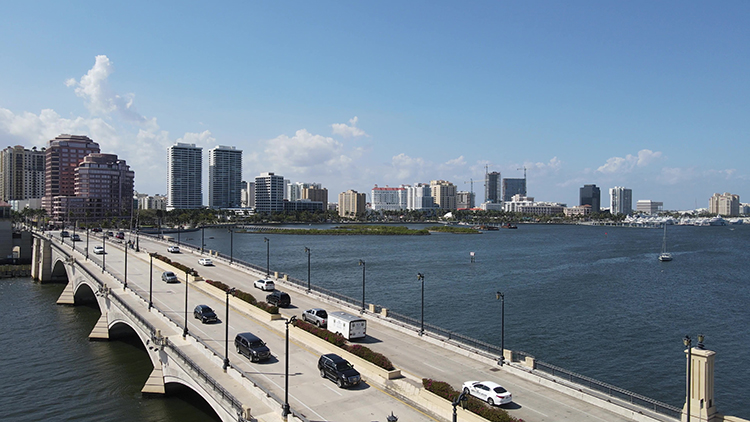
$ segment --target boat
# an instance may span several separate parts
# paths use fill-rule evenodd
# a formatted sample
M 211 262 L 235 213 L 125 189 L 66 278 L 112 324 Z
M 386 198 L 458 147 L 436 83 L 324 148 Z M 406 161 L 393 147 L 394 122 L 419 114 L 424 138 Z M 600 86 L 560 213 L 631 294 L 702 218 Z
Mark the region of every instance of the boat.
M 515 225 L 510 223 L 504 223 L 499 227 L 506 229 L 515 229 L 519 228 Z
M 664 224 L 664 231 L 662 249 L 661 253 L 658 257 L 659 261 L 663 262 L 672 261 L 673 257 L 672 257 L 671 253 L 667 252 L 666 241 L 666 224 Z

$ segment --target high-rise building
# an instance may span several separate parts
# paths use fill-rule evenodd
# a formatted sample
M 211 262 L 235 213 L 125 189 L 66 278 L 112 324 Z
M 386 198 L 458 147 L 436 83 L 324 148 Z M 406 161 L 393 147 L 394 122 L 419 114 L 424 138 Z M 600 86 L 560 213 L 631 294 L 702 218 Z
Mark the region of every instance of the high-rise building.
M 255 208 L 255 183 L 251 182 L 243 181 L 242 198 L 242 202 L 241 206 L 244 208 Z
M 40 198 L 44 197 L 45 163 L 45 150 L 37 151 L 36 146 L 30 150 L 20 146 L 8 147 L 0 152 L 0 200 L 4 201 L 23 200 L 35 198 Z
M 353 217 L 359 216 L 365 213 L 366 203 L 366 193 L 359 193 L 354 190 L 348 190 L 348 191 L 340 193 L 338 197 L 339 209 L 339 215 L 343 217 Z
M 740 216 L 740 200 L 739 195 L 727 193 L 722 194 L 716 193 L 709 199 L 709 212 L 713 214 L 728 216 Z
M 300 182 L 292 183 L 285 179 L 285 195 L 284 199 L 292 201 L 303 199 L 303 190 L 307 188 L 321 189 L 322 187 L 320 183 L 310 183 Z
M 62 134 L 49 142 L 45 152 L 45 188 L 42 205 L 53 222 L 61 222 L 60 216 L 55 216 L 53 208 L 53 198 L 57 196 L 75 196 L 75 170 L 88 154 L 100 152 L 99 145 L 86 136 Z
M 485 202 L 496 203 L 500 203 L 502 198 L 501 193 L 501 183 L 500 185 L 501 176 L 500 172 L 493 172 L 485 174 Z
M 181 143 L 178 143 L 168 148 L 167 168 L 167 210 L 180 209 L 198 209 L 202 207 L 202 147 L 198 147 L 194 144 Z
M 407 201 L 407 209 L 412 210 L 419 210 L 436 208 L 433 197 L 431 195 L 431 189 L 429 184 L 417 183 L 412 186 L 405 186 Z
M 272 172 L 266 172 L 255 178 L 255 208 L 256 212 L 262 212 L 266 213 L 283 211 L 284 192 L 285 182 L 283 176 L 276 175 Z
M 241 206 L 242 175 L 242 150 L 227 146 L 218 146 L 209 150 L 209 207 L 214 209 L 219 208 L 237 208 Z
M 624 187 L 615 187 L 609 189 L 610 197 L 610 213 L 613 215 L 620 214 L 627 215 L 632 213 L 632 190 Z
M 456 193 L 457 209 L 469 209 L 474 208 L 475 204 L 474 196 L 476 195 L 472 192 L 464 191 L 460 191 Z
M 580 200 L 579 205 L 591 205 L 591 212 L 595 214 L 600 212 L 600 190 L 594 183 L 589 185 L 585 185 L 579 190 L 580 196 Z
M 311 201 L 315 201 L 323 203 L 324 209 L 326 209 L 328 205 L 328 193 L 327 188 L 315 187 L 307 187 L 302 189 L 302 195 L 301 199 L 307 199 Z
M 449 210 L 454 210 L 457 208 L 456 195 L 456 186 L 447 181 L 441 180 L 434 180 L 430 182 L 431 194 L 438 208 Z
M 525 196 L 527 195 L 526 182 L 526 178 L 506 178 L 502 180 L 502 190 L 503 192 L 502 197 L 503 201 L 510 201 L 514 195 L 520 195 Z
M 375 186 L 371 192 L 371 206 L 374 211 L 387 210 L 391 211 L 398 210 L 403 210 L 407 209 L 407 194 L 404 187 L 392 188 L 394 187 L 381 187 Z
M 75 170 L 75 197 L 58 197 L 67 199 L 70 203 L 67 207 L 61 202 L 59 206 L 60 210 L 67 209 L 68 214 L 75 209 L 74 214 L 77 218 L 88 218 L 99 219 L 111 216 L 117 216 L 126 217 L 131 215 L 133 209 L 134 185 L 134 173 L 127 164 L 125 160 L 121 160 L 114 154 L 93 153 L 86 156 Z M 55 207 L 57 208 L 57 198 L 54 199 Z

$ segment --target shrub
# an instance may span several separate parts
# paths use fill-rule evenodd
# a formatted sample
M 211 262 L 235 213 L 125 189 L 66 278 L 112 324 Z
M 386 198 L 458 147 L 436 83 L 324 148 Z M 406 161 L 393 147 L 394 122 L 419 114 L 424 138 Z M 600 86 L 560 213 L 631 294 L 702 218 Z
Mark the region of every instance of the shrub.
M 236 297 L 239 299 L 257 307 L 271 314 L 278 314 L 279 312 L 278 307 L 270 305 L 264 302 L 258 302 L 256 298 L 252 294 L 236 289 L 234 295 Z M 220 281 L 208 280 L 207 278 L 206 283 L 218 288 L 225 292 L 231 288 L 226 284 Z
M 492 407 L 469 395 L 465 408 L 470 411 L 492 422 L 523 422 L 523 420 L 511 416 L 502 408 Z M 425 389 L 451 402 L 451 403 L 462 393 L 452 388 L 448 383 L 424 378 L 423 385 Z
M 311 333 L 337 346 L 338 347 L 343 347 L 346 342 L 345 338 L 341 335 L 316 326 L 307 322 L 297 319 L 299 320 L 295 320 L 294 325 L 295 326 Z

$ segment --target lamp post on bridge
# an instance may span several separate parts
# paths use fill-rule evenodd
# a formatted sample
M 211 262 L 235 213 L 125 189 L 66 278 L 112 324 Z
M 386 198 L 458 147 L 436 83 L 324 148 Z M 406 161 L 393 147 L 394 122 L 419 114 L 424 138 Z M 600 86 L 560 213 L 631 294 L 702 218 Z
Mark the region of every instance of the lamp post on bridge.
M 102 229 L 102 250 L 103 248 L 102 255 L 102 272 L 103 274 L 106 270 L 106 250 L 105 245 L 106 247 L 105 239 L 106 235 Z
M 285 417 L 291 413 L 289 404 L 288 399 L 289 385 L 288 381 L 289 375 L 289 325 L 296 321 L 296 316 L 292 315 L 285 323 L 286 327 L 285 364 L 285 399 L 284 404 L 282 408 L 282 416 Z
M 504 365 L 504 309 L 504 294 L 498 290 L 496 293 L 496 299 L 501 301 L 501 356 L 498 362 L 499 365 L 502 366 Z
M 127 288 L 127 271 L 128 265 L 127 267 L 128 257 L 128 245 L 129 244 L 125 243 L 125 254 L 124 263 L 125 267 L 124 272 L 124 282 L 123 289 L 126 290 Z
M 457 422 L 457 407 L 460 403 L 462 407 L 462 408 L 466 409 L 466 404 L 468 400 L 466 393 L 462 392 L 461 391 L 460 395 L 453 400 L 452 405 L 453 409 L 452 422 Z
M 683 339 L 683 343 L 687 349 L 687 353 L 686 396 L 686 422 L 690 422 L 691 410 L 691 371 L 692 349 L 692 339 L 686 335 Z M 703 334 L 698 334 L 698 343 L 697 347 L 702 350 L 704 347 L 703 341 L 705 337 Z
M 149 275 L 150 273 L 149 282 L 149 303 L 148 307 L 149 311 L 150 311 L 153 305 L 152 299 L 153 283 L 153 258 L 155 253 L 149 253 L 150 259 L 150 268 Z
M 365 309 L 365 294 L 366 272 L 366 262 L 360 259 L 358 265 L 363 267 L 362 268 L 362 298 L 361 309 L 361 313 L 364 313 Z
M 230 266 L 233 262 L 233 228 L 231 227 L 229 227 L 230 237 Z
M 420 329 L 419 336 L 422 336 L 424 332 L 424 276 L 422 273 L 418 273 L 417 276 L 418 279 L 421 283 L 421 325 Z
M 236 290 L 235 288 L 231 288 L 226 290 L 226 303 L 225 320 L 226 318 L 225 325 L 225 356 L 223 364 L 223 369 L 225 373 L 229 365 L 228 351 L 229 339 L 228 333 L 229 329 L 229 297 L 230 295 L 234 296 Z
M 267 272 L 266 277 L 269 278 L 270 276 L 270 239 L 266 237 L 264 237 L 264 242 L 266 243 L 267 247 Z
M 307 247 L 304 248 L 304 249 L 307 255 L 308 261 L 307 283 L 308 284 L 307 288 L 307 292 L 309 293 L 311 289 L 310 270 L 310 263 L 311 263 L 310 259 L 311 253 L 311 249 Z
M 188 321 L 187 317 L 188 307 L 188 294 L 189 274 L 189 270 L 185 270 L 185 299 L 184 318 L 184 322 L 183 339 L 185 339 L 188 333 Z
M 203 225 L 201 228 L 201 256 L 204 252 L 205 242 L 204 231 L 205 227 Z
M 86 231 L 86 249 L 85 254 L 86 260 L 88 260 L 89 250 L 89 228 L 87 224 Z

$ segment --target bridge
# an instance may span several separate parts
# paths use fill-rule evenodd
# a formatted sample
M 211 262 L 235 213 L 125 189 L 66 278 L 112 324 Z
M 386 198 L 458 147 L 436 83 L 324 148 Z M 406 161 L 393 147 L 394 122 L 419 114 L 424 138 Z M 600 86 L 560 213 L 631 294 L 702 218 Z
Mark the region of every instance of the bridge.
M 569 420 L 582 421 L 675 421 L 686 417 L 685 411 L 539 362 L 532 357 L 455 336 L 430 326 L 421 337 L 419 325 L 370 304 L 362 316 L 368 320 L 368 347 L 387 355 L 399 369 L 388 372 L 287 323 L 296 310 L 318 307 L 355 313 L 360 309 L 345 298 L 319 288 L 309 291 L 302 282 L 274 272 L 276 285 L 292 295 L 294 306 L 280 314 L 269 314 L 210 285 L 203 277 L 222 281 L 249 293 L 253 280 L 265 277 L 265 270 L 215 253 L 210 255 L 216 266 L 200 267 L 200 275 L 192 275 L 174 262 L 192 267 L 204 252 L 181 245 L 182 253 L 171 255 L 172 264 L 153 258 L 154 251 L 163 254 L 167 246 L 162 240 L 141 238 L 138 251 L 103 236 L 83 236 L 78 243 L 51 233 L 35 233 L 32 254 L 32 278 L 45 282 L 67 282 L 57 304 L 74 305 L 88 301 L 97 303 L 102 315 L 89 336 L 93 339 L 110 339 L 125 331 L 135 333 L 147 352 L 154 368 L 141 391 L 148 394 L 165 394 L 167 384 L 181 384 L 195 391 L 208 403 L 222 421 L 336 420 L 349 421 L 384 421 L 392 414 L 405 421 L 448 421 L 456 410 L 459 420 L 481 422 L 481 418 L 423 389 L 421 378 L 435 378 L 459 387 L 466 379 L 496 380 L 515 394 L 509 414 L 527 421 Z M 696 383 L 691 407 L 694 420 L 721 420 L 713 404 L 713 351 L 691 350 L 703 384 Z M 336 352 L 351 361 L 367 381 L 359 387 L 345 391 L 318 377 L 317 355 Z M 249 330 L 264 339 L 275 355 L 268 363 L 253 363 L 229 349 L 235 333 Z M 208 304 L 220 315 L 220 324 L 201 324 L 191 316 L 196 304 Z M 162 271 L 172 271 L 180 277 L 180 285 L 161 282 Z M 89 251 L 100 244 L 106 253 L 98 255 Z M 497 365 L 501 355 L 507 364 Z

